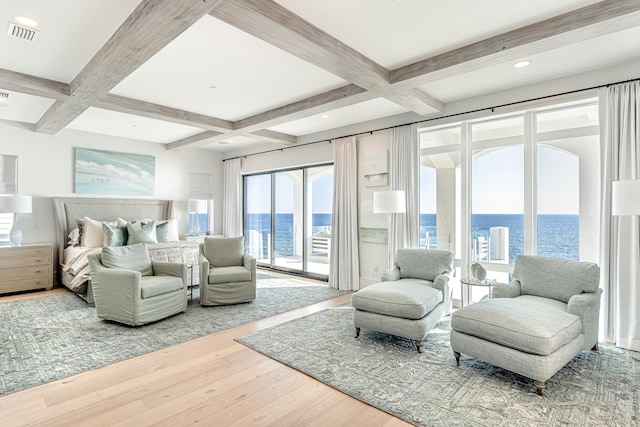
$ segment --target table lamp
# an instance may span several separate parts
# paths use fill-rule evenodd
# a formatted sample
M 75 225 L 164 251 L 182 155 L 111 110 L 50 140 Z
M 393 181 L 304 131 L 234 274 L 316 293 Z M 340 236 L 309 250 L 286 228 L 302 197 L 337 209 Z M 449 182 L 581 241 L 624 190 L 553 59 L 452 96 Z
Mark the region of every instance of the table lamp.
M 203 212 L 207 212 L 207 200 L 190 199 L 188 202 L 188 210 L 191 215 L 191 213 L 195 214 L 195 218 L 193 226 L 192 234 L 200 234 L 201 230 L 200 231 L 199 214 Z
M 0 196 L 0 212 L 5 213 L 14 213 L 14 221 L 9 236 L 10 241 L 13 246 L 20 246 L 23 238 L 23 234 L 18 222 L 18 213 L 32 213 L 32 200 L 31 196 Z

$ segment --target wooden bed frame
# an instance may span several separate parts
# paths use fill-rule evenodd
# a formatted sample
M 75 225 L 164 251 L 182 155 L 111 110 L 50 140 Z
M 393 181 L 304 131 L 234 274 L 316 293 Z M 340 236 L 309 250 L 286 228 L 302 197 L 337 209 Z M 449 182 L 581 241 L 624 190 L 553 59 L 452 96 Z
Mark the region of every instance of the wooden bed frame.
M 64 251 L 66 247 L 69 233 L 77 226 L 75 219 L 87 217 L 100 221 L 114 220 L 119 217 L 129 220 L 137 218 L 141 219 L 166 220 L 173 217 L 173 202 L 169 200 L 147 199 L 99 198 L 71 197 L 53 197 L 52 201 L 55 219 L 57 255 L 56 260 L 58 282 L 68 287 L 63 273 L 61 264 L 64 259 Z M 90 303 L 93 303 L 90 286 L 86 295 L 78 294 Z

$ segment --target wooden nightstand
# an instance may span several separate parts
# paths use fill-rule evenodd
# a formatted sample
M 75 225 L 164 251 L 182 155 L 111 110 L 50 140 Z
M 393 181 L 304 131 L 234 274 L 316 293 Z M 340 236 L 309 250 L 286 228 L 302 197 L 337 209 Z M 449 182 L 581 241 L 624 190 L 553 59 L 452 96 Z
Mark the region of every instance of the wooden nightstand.
M 27 244 L 19 246 L 0 246 L 0 294 L 14 292 L 38 289 L 43 289 L 50 290 L 53 286 L 53 267 L 52 263 L 53 257 L 53 249 L 51 244 Z

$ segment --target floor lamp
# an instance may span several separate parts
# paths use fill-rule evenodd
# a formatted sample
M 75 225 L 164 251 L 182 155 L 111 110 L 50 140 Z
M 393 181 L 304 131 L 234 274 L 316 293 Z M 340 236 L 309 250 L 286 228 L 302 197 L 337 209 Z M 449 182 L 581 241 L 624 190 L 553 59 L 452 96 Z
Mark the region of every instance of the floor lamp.
M 391 229 L 392 219 L 392 215 L 394 215 L 406 212 L 406 203 L 405 192 L 402 190 L 393 190 L 391 191 L 384 191 L 374 192 L 373 197 L 373 213 L 389 214 L 388 221 L 388 269 L 392 268 L 392 262 L 393 256 L 391 243 L 393 238 Z
M 640 215 L 640 180 L 621 180 L 612 183 L 612 215 L 620 216 L 623 215 Z

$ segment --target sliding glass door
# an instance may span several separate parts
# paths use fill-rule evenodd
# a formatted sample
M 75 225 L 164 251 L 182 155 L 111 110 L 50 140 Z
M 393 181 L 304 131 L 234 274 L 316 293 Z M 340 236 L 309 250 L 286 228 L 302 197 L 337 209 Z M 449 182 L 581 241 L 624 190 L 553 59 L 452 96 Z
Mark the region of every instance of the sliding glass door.
M 302 274 L 323 279 L 328 278 L 331 241 L 331 221 L 333 178 L 333 165 L 323 165 L 305 168 L 301 168 L 250 175 L 245 177 L 245 235 L 248 253 L 255 256 L 260 266 Z

